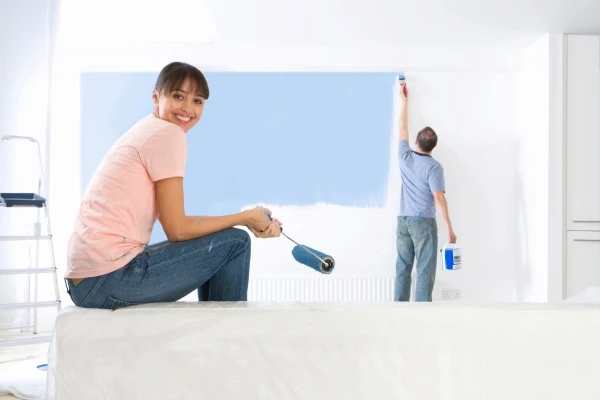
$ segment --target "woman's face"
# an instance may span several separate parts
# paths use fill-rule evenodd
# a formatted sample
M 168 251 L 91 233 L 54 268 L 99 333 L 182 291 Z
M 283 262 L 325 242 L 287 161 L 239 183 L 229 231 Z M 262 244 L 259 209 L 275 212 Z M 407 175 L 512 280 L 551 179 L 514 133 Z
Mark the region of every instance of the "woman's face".
M 191 92 L 191 86 L 189 80 L 186 80 L 180 88 L 177 88 L 170 93 L 158 93 L 155 89 L 152 95 L 155 106 L 154 113 L 157 117 L 180 126 L 186 134 L 199 121 L 203 112 L 205 98 L 200 95 Z

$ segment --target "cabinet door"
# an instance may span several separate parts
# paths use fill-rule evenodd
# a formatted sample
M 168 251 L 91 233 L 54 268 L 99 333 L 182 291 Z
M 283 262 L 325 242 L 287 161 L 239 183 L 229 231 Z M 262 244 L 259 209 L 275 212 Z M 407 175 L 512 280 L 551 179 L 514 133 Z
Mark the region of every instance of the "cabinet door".
M 567 262 L 566 285 L 567 297 L 576 295 L 590 287 L 595 286 L 600 287 L 600 231 L 572 231 L 567 233 Z
M 600 36 L 573 36 L 569 35 L 567 43 L 567 100 L 566 111 L 567 128 L 566 132 L 567 224 L 567 230 L 600 230 Z

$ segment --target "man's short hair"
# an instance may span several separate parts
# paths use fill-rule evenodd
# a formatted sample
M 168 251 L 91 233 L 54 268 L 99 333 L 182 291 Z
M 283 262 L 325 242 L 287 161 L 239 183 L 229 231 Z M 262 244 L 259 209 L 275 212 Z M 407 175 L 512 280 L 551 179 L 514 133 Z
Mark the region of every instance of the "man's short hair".
M 425 152 L 430 152 L 434 149 L 437 144 L 437 135 L 431 127 L 427 126 L 418 133 L 417 138 L 417 142 L 420 149 Z

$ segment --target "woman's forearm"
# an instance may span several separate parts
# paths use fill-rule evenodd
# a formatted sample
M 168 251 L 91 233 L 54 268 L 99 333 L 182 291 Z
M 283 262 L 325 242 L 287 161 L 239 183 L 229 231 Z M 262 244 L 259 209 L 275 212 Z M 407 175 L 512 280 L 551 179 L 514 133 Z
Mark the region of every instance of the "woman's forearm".
M 193 239 L 204 236 L 233 227 L 246 224 L 246 215 L 243 211 L 239 213 L 222 216 L 185 216 L 184 219 L 177 228 L 175 232 L 171 232 L 166 235 L 169 241 L 183 241 Z

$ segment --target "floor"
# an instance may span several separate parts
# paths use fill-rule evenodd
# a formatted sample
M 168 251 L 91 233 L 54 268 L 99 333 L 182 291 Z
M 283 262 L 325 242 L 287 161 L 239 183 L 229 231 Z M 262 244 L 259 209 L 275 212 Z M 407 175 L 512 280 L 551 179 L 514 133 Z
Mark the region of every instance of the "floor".
M 35 343 L 37 344 L 32 344 L 8 346 L 0 346 L 0 376 L 4 376 L 11 370 L 11 366 L 14 366 L 14 363 L 34 358 L 42 358 L 46 359 L 49 343 Z M 20 334 L 8 333 L 0 331 L 0 340 L 11 339 L 16 339 L 25 335 L 29 337 L 34 336 L 30 333 Z M 0 400 L 17 399 L 19 398 L 10 395 L 0 395 Z

